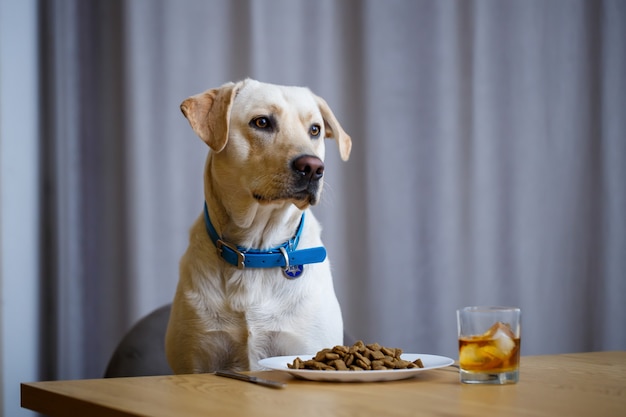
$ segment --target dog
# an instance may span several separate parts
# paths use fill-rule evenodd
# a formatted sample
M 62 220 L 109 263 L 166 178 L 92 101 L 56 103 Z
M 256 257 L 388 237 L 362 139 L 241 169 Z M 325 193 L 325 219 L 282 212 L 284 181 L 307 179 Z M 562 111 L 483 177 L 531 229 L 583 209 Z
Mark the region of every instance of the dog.
M 330 266 L 321 239 L 321 227 L 309 208 L 319 202 L 323 186 L 325 146 L 324 139 L 336 139 L 341 159 L 348 160 L 352 143 L 326 102 L 305 87 L 281 86 L 248 79 L 235 83 L 229 83 L 183 100 L 180 108 L 193 130 L 209 147 L 204 172 L 204 211 L 191 227 L 188 247 L 180 262 L 180 274 L 166 335 L 165 348 L 168 361 L 174 373 L 206 373 L 221 370 L 247 371 L 260 369 L 257 360 L 274 356 L 308 354 L 343 343 L 343 326 L 341 310 L 334 290 Z

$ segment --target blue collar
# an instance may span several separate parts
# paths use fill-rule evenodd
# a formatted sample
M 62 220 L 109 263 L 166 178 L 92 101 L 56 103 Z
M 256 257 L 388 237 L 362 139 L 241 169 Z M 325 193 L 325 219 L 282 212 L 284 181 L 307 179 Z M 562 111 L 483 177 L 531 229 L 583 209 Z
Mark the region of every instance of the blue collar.
M 206 201 L 204 207 L 204 215 L 206 230 L 213 243 L 217 249 L 218 255 L 230 264 L 235 266 L 239 269 L 250 268 L 263 268 L 282 267 L 286 277 L 291 278 L 296 278 L 301 275 L 305 264 L 316 263 L 322 262 L 326 257 L 326 251 L 323 246 L 314 248 L 296 250 L 303 229 L 305 217 L 304 211 L 295 235 L 291 239 L 279 246 L 266 250 L 262 250 L 245 248 L 226 242 L 220 238 L 210 220 Z

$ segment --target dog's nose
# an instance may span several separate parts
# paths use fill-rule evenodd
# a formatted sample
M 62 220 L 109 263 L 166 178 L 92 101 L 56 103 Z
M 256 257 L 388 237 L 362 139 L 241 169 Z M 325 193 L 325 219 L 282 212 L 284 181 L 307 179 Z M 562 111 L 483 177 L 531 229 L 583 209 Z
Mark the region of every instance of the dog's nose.
M 293 161 L 292 166 L 295 172 L 296 172 L 304 178 L 306 178 L 310 181 L 316 181 L 322 178 L 324 170 L 324 164 L 322 160 L 315 156 L 309 155 L 304 155 L 297 158 Z

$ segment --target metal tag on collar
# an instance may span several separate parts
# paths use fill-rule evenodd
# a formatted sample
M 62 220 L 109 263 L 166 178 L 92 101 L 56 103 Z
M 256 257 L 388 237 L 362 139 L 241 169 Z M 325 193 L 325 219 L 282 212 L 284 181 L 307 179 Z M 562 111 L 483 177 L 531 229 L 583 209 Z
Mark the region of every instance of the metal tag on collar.
M 283 270 L 284 276 L 288 279 L 294 279 L 299 278 L 302 274 L 304 269 L 304 265 L 290 265 L 289 258 L 285 247 L 280 247 L 279 249 L 282 254 L 285 260 L 285 266 Z

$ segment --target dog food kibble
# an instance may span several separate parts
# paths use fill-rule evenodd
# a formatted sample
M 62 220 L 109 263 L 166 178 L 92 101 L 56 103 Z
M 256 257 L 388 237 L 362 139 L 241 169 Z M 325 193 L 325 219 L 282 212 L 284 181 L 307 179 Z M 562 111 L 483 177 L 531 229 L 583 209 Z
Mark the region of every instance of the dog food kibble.
M 412 362 L 401 359 L 402 349 L 396 348 L 390 348 L 381 346 L 377 343 L 365 345 L 362 341 L 357 341 L 353 346 L 343 346 L 339 345 L 332 348 L 327 348 L 320 351 L 311 359 L 303 361 L 299 356 L 291 363 L 287 363 L 288 369 L 328 370 L 333 371 L 337 370 L 348 371 L 381 370 L 420 368 L 424 367 L 420 358 Z

